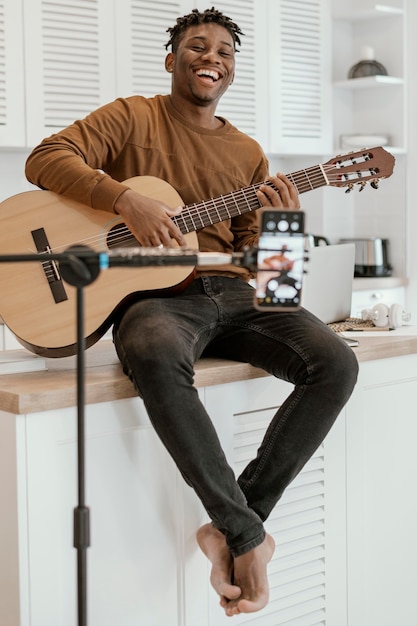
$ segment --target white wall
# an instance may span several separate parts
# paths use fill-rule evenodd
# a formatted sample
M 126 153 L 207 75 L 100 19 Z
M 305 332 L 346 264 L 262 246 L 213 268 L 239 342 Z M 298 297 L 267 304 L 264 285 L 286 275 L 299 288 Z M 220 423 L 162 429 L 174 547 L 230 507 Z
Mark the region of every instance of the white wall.
M 408 4 L 407 37 L 407 60 L 410 78 L 413 77 L 408 86 L 408 127 L 409 135 L 408 139 L 407 172 L 406 184 L 408 207 L 407 240 L 407 254 L 409 285 L 407 296 L 406 308 L 411 312 L 413 323 L 417 323 L 417 246 L 416 242 L 417 234 L 417 190 L 416 183 L 417 161 L 417 121 L 416 117 L 417 105 L 417 86 L 413 75 L 417 54 L 416 26 L 417 22 L 417 3 L 411 0 Z
M 26 179 L 24 172 L 25 162 L 28 155 L 29 151 L 17 150 L 0 150 L 0 202 L 18 193 L 30 190 L 35 189 Z

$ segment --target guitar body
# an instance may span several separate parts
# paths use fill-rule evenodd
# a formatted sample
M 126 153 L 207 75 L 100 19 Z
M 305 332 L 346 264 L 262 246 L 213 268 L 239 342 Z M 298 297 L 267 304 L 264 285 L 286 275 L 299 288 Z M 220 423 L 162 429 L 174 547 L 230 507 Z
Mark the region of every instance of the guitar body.
M 32 352 L 49 357 L 69 356 L 76 353 L 76 288 L 63 281 L 61 287 L 66 298 L 56 302 L 42 263 L 38 260 L 34 262 L 16 263 L 0 263 L 0 312 L 4 322 L 22 344 Z M 12 197 L 0 204 L 0 254 L 28 254 L 37 252 L 31 231 L 43 229 L 53 253 L 62 253 L 72 245 L 83 244 L 97 251 L 108 252 L 114 239 L 112 229 L 123 222 L 117 216 L 105 211 L 94 210 L 53 192 L 36 190 L 22 193 Z M 143 297 L 149 291 L 169 289 L 184 282 L 192 274 L 193 266 L 166 266 L 137 268 L 115 267 L 102 271 L 96 280 L 84 289 L 85 315 L 84 323 L 86 348 L 96 342 L 111 326 L 114 313 L 125 303 L 140 293 Z M 136 177 L 124 182 L 132 188 L 144 195 L 158 199 L 173 208 L 183 204 L 181 198 L 171 186 L 158 178 L 148 177 Z M 189 249 L 198 249 L 197 234 L 193 232 L 185 235 Z M 117 243 L 114 247 L 121 248 L 124 244 Z

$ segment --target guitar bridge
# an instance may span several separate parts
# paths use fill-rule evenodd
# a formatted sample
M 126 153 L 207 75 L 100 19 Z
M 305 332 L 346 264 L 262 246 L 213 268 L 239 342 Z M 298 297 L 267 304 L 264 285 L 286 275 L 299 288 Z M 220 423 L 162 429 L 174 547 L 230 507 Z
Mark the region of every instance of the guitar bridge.
M 45 258 L 47 259 L 41 263 L 52 294 L 55 304 L 69 299 L 68 298 L 59 269 L 58 265 L 55 260 Z M 44 228 L 41 228 L 31 231 L 32 236 L 38 253 L 46 255 L 51 254 L 52 251 Z

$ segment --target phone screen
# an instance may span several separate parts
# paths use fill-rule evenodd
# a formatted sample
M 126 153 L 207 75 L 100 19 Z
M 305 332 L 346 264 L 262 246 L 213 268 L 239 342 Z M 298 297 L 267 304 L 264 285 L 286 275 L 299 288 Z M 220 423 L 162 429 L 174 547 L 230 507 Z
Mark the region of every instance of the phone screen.
M 262 228 L 258 243 L 255 306 L 263 310 L 268 309 L 275 310 L 279 309 L 290 310 L 298 309 L 301 304 L 301 292 L 303 279 L 305 250 L 303 227 L 303 215 L 299 212 L 265 211 L 262 216 Z

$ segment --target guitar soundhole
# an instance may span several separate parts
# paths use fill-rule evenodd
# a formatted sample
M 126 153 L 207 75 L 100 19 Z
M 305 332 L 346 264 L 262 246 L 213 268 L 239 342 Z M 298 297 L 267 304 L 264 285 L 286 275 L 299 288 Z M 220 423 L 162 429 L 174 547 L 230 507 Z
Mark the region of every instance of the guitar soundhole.
M 140 246 L 140 244 L 137 240 L 127 228 L 125 224 L 121 223 L 114 226 L 110 229 L 108 233 L 106 242 L 109 249 L 120 248 L 132 248 Z

